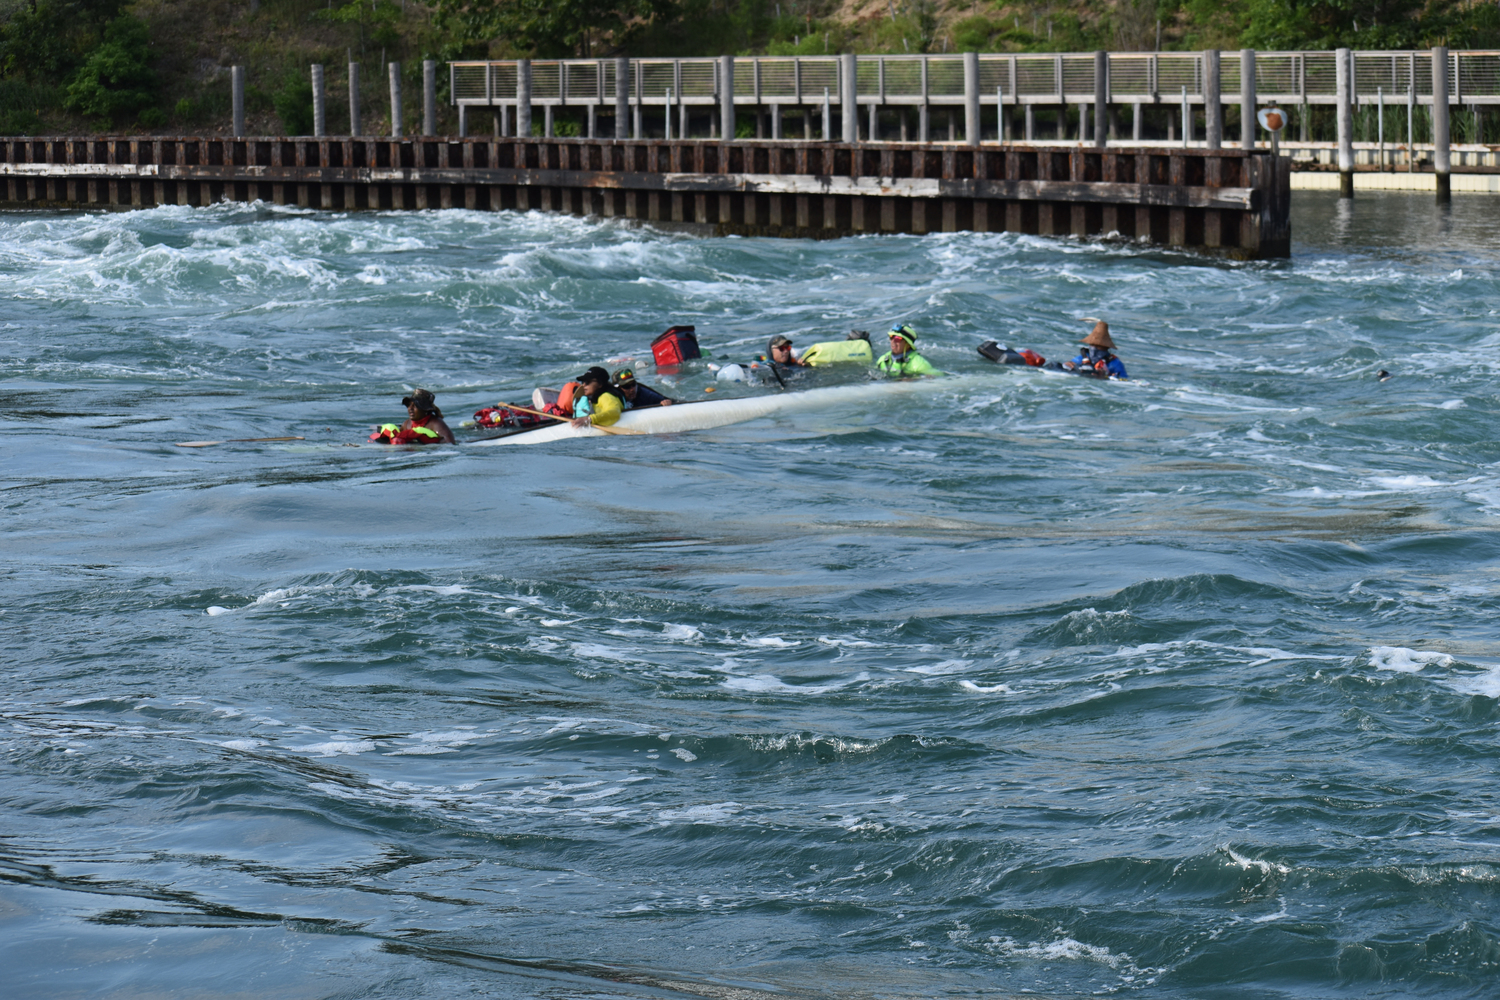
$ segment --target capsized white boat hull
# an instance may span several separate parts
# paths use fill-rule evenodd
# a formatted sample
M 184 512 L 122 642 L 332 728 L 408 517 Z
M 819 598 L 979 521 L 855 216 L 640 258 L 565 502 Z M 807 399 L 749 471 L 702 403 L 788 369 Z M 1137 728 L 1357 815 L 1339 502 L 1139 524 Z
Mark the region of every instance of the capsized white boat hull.
M 645 434 L 664 434 L 707 429 L 749 421 L 774 414 L 877 399 L 936 388 L 942 380 L 923 379 L 893 382 L 873 382 L 752 397 L 713 400 L 668 406 L 626 411 L 614 427 Z M 595 428 L 575 428 L 569 423 L 560 423 L 504 437 L 472 443 L 471 447 L 545 443 L 574 438 L 607 436 L 608 432 Z

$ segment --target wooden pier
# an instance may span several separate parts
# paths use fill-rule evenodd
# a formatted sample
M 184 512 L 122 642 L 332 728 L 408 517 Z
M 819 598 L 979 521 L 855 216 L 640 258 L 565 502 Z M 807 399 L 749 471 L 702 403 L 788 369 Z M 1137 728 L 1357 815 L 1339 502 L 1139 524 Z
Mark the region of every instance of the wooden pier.
M 1290 163 L 1267 152 L 1232 149 L 1015 144 L 865 143 L 691 139 L 450 138 L 0 138 L 0 203 L 9 208 L 123 208 L 258 200 L 339 211 L 459 208 L 478 210 L 539 210 L 690 226 L 712 233 L 825 238 L 860 234 L 970 231 L 1135 239 L 1243 258 L 1286 257 L 1289 253 Z

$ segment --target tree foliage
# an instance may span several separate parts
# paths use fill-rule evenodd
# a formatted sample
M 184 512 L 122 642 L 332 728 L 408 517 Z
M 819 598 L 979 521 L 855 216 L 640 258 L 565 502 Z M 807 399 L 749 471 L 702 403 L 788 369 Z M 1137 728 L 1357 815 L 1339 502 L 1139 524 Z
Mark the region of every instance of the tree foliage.
M 0 27 L 0 70 L 8 77 L 57 84 L 75 72 L 102 39 L 107 25 L 119 16 L 129 0 L 36 0 L 16 11 Z
M 509 42 L 515 47 L 542 57 L 591 56 L 619 48 L 629 30 L 673 17 L 680 8 L 675 0 L 433 0 L 439 25 L 462 36 L 466 40 L 487 41 L 499 38 Z
M 156 76 L 151 64 L 149 31 L 144 21 L 130 16 L 122 16 L 111 22 L 104 32 L 104 41 L 90 54 L 69 85 L 64 105 L 86 114 L 112 120 L 147 109 L 155 100 Z

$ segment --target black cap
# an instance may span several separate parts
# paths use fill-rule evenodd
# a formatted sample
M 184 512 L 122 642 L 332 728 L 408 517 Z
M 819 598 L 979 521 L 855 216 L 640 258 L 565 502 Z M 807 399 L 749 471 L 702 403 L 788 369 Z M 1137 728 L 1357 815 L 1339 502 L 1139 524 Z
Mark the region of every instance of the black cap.
M 574 380 L 580 383 L 586 383 L 592 381 L 596 381 L 606 385 L 610 384 L 610 377 L 608 372 L 603 368 L 595 365 Z
M 433 393 L 424 389 L 416 389 L 411 396 L 403 397 L 401 401 L 403 406 L 413 406 L 424 412 L 434 412 L 438 410 Z

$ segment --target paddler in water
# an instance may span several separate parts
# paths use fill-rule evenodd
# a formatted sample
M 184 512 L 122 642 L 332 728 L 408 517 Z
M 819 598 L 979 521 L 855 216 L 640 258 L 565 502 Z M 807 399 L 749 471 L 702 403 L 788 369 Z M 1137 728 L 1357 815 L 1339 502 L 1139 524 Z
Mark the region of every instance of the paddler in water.
M 1098 319 L 1089 335 L 1082 340 L 1083 348 L 1078 356 L 1071 361 L 1061 363 L 1067 370 L 1092 369 L 1097 373 L 1124 379 L 1128 378 L 1124 364 L 1112 352 L 1116 345 L 1111 338 L 1107 322 Z
M 614 374 L 612 382 L 622 397 L 624 409 L 639 409 L 651 407 L 672 405 L 675 401 L 651 388 L 637 382 L 633 369 L 623 368 Z
M 922 376 L 936 376 L 944 374 L 932 366 L 914 347 L 917 334 L 909 324 L 895 324 L 889 333 L 891 349 L 876 361 L 876 368 L 885 375 L 898 378 Z
M 770 339 L 766 356 L 762 359 L 773 365 L 786 368 L 805 367 L 806 363 L 795 355 L 793 351 L 794 343 L 792 339 L 779 333 Z
M 579 429 L 594 426 L 611 426 L 619 420 L 624 408 L 622 393 L 610 384 L 610 377 L 606 369 L 596 366 L 591 368 L 576 380 L 581 385 L 575 397 L 572 425 Z
M 437 407 L 433 393 L 424 389 L 419 389 L 401 400 L 410 417 L 402 425 L 390 424 L 381 425 L 370 437 L 371 441 L 392 444 L 436 444 L 443 443 L 456 444 L 455 438 L 442 416 L 441 410 Z

